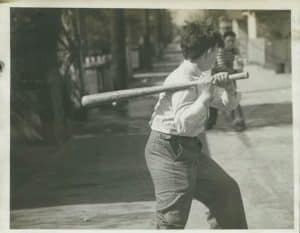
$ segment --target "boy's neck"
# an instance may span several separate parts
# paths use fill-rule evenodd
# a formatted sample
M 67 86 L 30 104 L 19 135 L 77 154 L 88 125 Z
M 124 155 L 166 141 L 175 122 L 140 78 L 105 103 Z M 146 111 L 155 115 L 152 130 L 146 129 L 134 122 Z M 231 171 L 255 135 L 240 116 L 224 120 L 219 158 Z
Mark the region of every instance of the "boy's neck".
M 199 66 L 199 63 L 191 61 L 192 60 L 186 59 L 184 60 L 185 66 L 186 67 L 188 67 L 189 72 L 195 73 L 194 74 L 195 76 L 199 76 L 204 72 L 211 72 L 211 69 L 204 69 L 204 66 Z
M 189 60 L 188 60 L 192 65 L 194 67 L 202 72 L 209 70 L 207 69 L 207 65 L 204 60 L 204 58 L 202 62 L 202 59 L 199 60 L 199 57 L 197 61 Z

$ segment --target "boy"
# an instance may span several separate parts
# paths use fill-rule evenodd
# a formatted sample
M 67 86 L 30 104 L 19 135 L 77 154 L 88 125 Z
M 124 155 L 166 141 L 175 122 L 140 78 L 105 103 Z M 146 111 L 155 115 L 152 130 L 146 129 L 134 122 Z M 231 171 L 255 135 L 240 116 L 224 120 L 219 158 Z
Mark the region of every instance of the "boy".
M 219 32 L 223 38 L 224 33 L 232 30 L 232 24 L 231 20 L 227 17 L 225 16 L 221 16 L 219 19 L 219 24 L 218 26 Z M 218 111 L 216 108 L 210 107 L 209 112 L 209 118 L 207 121 L 206 125 L 206 129 L 210 129 L 216 124 L 218 116 Z M 213 72 L 219 71 L 220 73 L 220 70 L 224 71 L 224 61 L 223 52 L 224 52 L 223 48 L 222 49 L 220 45 L 220 48 L 218 48 L 217 54 L 215 67 Z M 222 45 L 223 47 L 223 42 L 222 41 Z
M 243 68 L 243 64 L 242 59 L 241 59 L 239 50 L 235 45 L 235 41 L 236 37 L 235 33 L 231 31 L 228 31 L 224 33 L 223 38 L 224 45 L 223 54 L 223 59 L 218 59 L 219 61 L 218 66 L 224 66 L 224 69 L 228 71 L 229 73 L 242 72 Z M 242 110 L 240 105 L 238 105 L 236 109 L 232 110 L 231 115 L 233 122 L 233 126 L 236 131 L 241 131 L 245 129 L 245 123 Z M 235 87 L 236 89 L 236 82 L 234 82 Z
M 223 38 L 222 48 L 220 47 L 217 52 L 216 65 L 215 63 L 214 72 L 226 71 L 231 73 L 238 71 L 242 71 L 243 64 L 240 61 L 242 60 L 237 61 L 237 65 L 240 66 L 237 71 L 233 71 L 237 68 L 233 66 L 235 55 L 240 58 L 239 51 L 237 47 L 235 47 L 235 33 L 232 32 L 232 23 L 230 19 L 224 16 L 219 18 L 219 31 Z M 233 121 L 232 127 L 237 131 L 241 131 L 245 129 L 245 123 L 240 105 L 236 109 L 231 112 L 231 117 Z M 206 129 L 210 129 L 216 124 L 218 115 L 218 109 L 211 107 L 209 111 L 210 115 L 206 125 Z M 226 43 L 226 47 L 228 46 L 231 48 L 225 49 L 224 47 Z M 224 34 L 226 34 L 226 41 L 225 43 L 225 39 Z
M 209 208 L 211 216 L 216 220 L 213 228 L 236 229 L 246 229 L 247 225 L 241 194 L 237 182 L 231 177 L 213 160 L 201 152 L 202 145 L 196 137 L 205 130 L 205 123 L 208 117 L 209 106 L 213 106 L 219 109 L 234 109 L 239 101 L 239 97 L 235 92 L 232 82 L 228 81 L 228 73 L 219 73 L 212 76 L 210 70 L 215 62 L 217 47 L 221 37 L 208 26 L 194 23 L 187 23 L 183 28 L 181 39 L 181 46 L 185 60 L 167 78 L 165 83 L 171 83 L 197 80 L 203 80 L 197 87 L 175 92 L 162 93 L 156 105 L 150 122 L 151 130 L 145 149 L 146 162 L 154 185 L 156 200 L 156 229 L 184 229 L 189 213 L 192 199 L 195 198 L 203 203 Z M 216 86 L 221 84 L 224 88 Z

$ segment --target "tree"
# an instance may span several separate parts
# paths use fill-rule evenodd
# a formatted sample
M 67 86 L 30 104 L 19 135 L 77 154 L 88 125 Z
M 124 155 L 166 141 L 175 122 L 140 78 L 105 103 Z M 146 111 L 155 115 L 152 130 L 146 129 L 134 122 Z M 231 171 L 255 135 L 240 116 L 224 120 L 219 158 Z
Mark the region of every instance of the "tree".
M 111 69 L 114 86 L 116 90 L 123 89 L 127 88 L 127 79 L 128 73 L 127 69 L 126 48 L 126 33 L 125 24 L 124 9 L 112 9 L 111 12 L 111 50 L 112 58 Z
M 30 140 L 42 139 L 47 139 L 51 141 L 59 141 L 64 134 L 65 130 L 65 112 L 63 107 L 62 86 L 62 81 L 58 71 L 57 48 L 57 44 L 60 27 L 60 22 L 59 18 L 61 11 L 58 9 L 45 9 L 28 8 L 24 9 L 14 8 L 12 11 L 12 41 L 11 45 L 12 51 L 11 114 L 11 120 L 12 128 L 17 131 L 18 136 L 24 137 Z

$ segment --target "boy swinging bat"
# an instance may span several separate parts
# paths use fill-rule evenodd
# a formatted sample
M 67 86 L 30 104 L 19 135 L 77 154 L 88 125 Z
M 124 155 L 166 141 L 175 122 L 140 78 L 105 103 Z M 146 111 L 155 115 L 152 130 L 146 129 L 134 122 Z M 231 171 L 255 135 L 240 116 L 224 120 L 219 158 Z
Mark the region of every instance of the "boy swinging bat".
M 208 25 L 196 23 L 188 23 L 182 28 L 181 46 L 185 60 L 165 79 L 165 84 L 195 81 L 196 79 L 202 81 L 196 87 L 174 92 L 161 93 L 150 122 L 151 131 L 145 149 L 145 158 L 154 186 L 156 201 L 156 229 L 183 229 L 186 225 L 193 197 L 207 206 L 210 212 L 208 218 L 211 228 L 234 229 L 247 229 L 247 224 L 241 194 L 237 182 L 229 175 L 211 158 L 203 153 L 201 142 L 197 139 L 198 135 L 204 132 L 210 106 L 224 110 L 235 109 L 239 102 L 239 94 L 235 92 L 234 83 L 228 79 L 228 73 L 224 72 L 211 75 L 211 69 L 215 62 L 217 49 L 221 36 Z

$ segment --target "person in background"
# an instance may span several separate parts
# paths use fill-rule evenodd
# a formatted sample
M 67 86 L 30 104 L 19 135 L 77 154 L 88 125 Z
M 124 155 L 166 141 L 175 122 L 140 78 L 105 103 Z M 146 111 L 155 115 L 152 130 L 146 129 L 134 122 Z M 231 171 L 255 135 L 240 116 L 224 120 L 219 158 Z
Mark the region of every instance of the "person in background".
M 224 54 L 225 66 L 228 67 L 230 73 L 235 73 L 242 72 L 243 70 L 243 66 L 244 66 L 242 57 L 241 57 L 239 49 L 235 46 L 236 36 L 235 32 L 230 31 L 225 33 L 223 37 L 224 41 Z M 233 121 L 233 127 L 238 131 L 242 131 L 246 128 L 245 121 L 242 109 L 240 105 L 241 104 L 239 104 L 236 109 L 231 112 L 231 114 Z M 234 82 L 235 86 L 236 89 L 238 85 Z
M 221 63 L 220 66 L 224 66 L 223 70 L 228 72 L 231 73 L 235 73 L 242 72 L 243 70 L 243 61 L 240 55 L 239 49 L 235 46 L 236 34 L 232 31 L 228 31 L 224 33 L 223 38 L 224 45 L 223 52 L 223 58 L 216 61 Z M 243 131 L 245 128 L 245 122 L 241 106 L 239 104 L 236 109 L 232 110 L 231 113 L 232 124 L 233 128 L 237 131 Z M 235 88 L 237 88 L 236 82 L 234 82 Z
M 232 29 L 232 23 L 229 18 L 225 17 L 226 16 L 221 16 L 219 19 L 219 33 L 223 36 L 225 32 L 233 30 Z M 218 116 L 218 111 L 216 108 L 210 107 L 209 110 L 209 118 L 206 123 L 206 129 L 211 129 L 216 124 Z M 221 46 L 220 46 L 217 51 L 216 59 L 216 63 L 214 68 L 213 68 L 212 72 L 216 73 L 221 71 L 224 70 L 224 66 L 220 64 L 223 64 L 223 50 Z
M 235 39 L 236 41 L 236 36 L 232 29 L 232 24 L 230 20 L 224 16 L 219 19 L 219 31 L 223 38 L 223 44 L 218 48 L 215 67 L 213 69 L 214 73 L 225 71 L 230 73 L 243 72 L 243 62 L 239 50 L 236 46 Z M 242 110 L 240 104 L 236 109 L 231 112 L 232 126 L 237 131 L 243 131 L 245 128 L 245 122 Z M 215 125 L 217 121 L 218 111 L 216 108 L 210 108 L 209 113 L 209 118 L 206 125 L 206 129 L 210 129 Z M 234 82 L 235 87 L 236 89 L 236 82 Z

